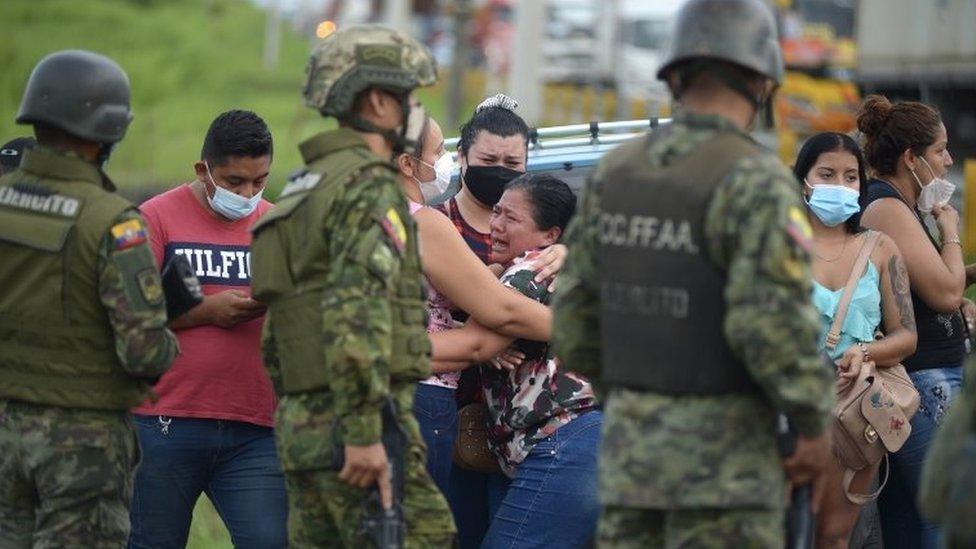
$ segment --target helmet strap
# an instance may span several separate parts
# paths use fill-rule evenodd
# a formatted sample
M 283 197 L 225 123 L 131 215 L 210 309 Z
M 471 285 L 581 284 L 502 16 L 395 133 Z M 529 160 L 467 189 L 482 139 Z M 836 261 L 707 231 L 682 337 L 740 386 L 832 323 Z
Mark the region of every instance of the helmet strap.
M 418 149 L 419 135 L 409 135 L 420 130 L 426 114 L 423 107 L 411 108 L 409 98 L 409 93 L 398 93 L 396 97 L 401 106 L 402 118 L 398 130 L 380 128 L 357 114 L 342 120 L 349 126 L 358 131 L 382 135 L 392 146 L 391 162 L 395 160 L 401 153 L 406 153 L 412 156 L 419 153 Z M 420 124 L 411 124 L 412 120 L 419 117 Z
M 96 162 L 99 167 L 103 167 L 108 160 L 112 153 L 116 144 L 117 143 L 102 143 L 98 153 L 96 157 Z

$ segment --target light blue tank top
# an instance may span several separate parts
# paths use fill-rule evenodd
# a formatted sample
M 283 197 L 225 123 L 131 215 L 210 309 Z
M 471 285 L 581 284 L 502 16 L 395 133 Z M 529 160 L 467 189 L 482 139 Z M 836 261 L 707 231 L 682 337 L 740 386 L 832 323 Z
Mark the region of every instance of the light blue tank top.
M 866 271 L 858 281 L 841 330 L 840 340 L 835 348 L 827 353 L 834 360 L 838 360 L 850 346 L 858 342 L 873 342 L 875 332 L 881 321 L 881 297 L 879 287 L 879 274 L 872 262 L 868 261 Z M 843 293 L 843 288 L 833 291 L 813 281 L 813 302 L 820 314 L 821 324 L 819 347 L 821 351 L 825 351 L 825 340 L 826 334 L 833 322 L 835 313 Z

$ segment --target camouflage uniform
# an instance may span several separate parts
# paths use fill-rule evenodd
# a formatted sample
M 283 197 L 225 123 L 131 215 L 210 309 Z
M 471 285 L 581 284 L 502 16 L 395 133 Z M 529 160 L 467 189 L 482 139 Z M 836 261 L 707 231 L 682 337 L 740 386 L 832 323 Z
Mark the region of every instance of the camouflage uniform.
M 281 395 L 275 418 L 275 433 L 289 498 L 289 541 L 293 547 L 371 546 L 360 525 L 370 500 L 370 491 L 339 481 L 335 460 L 343 458 L 344 445 L 365 446 L 381 442 L 381 408 L 391 399 L 409 444 L 404 458 L 403 517 L 406 528 L 405 547 L 450 547 L 455 533 L 449 508 L 425 470 L 425 447 L 411 410 L 416 382 L 431 375 L 416 228 L 390 162 L 373 154 L 356 131 L 344 128 L 316 136 L 299 145 L 308 170 L 290 181 L 281 194 L 276 208 L 255 225 L 252 247 L 252 294 L 269 305 L 262 347 L 271 378 Z M 392 140 L 397 137 L 350 115 L 356 94 L 373 86 L 397 92 L 405 108 L 409 89 L 434 82 L 436 74 L 423 47 L 391 30 L 373 26 L 357 26 L 338 31 L 318 47 L 309 66 L 305 95 L 306 103 L 363 131 L 379 133 Z
M 55 377 L 48 386 L 34 387 L 25 394 L 22 387 L 0 382 L 0 484 L 5 488 L 0 495 L 0 547 L 121 547 L 126 541 L 129 528 L 128 508 L 132 491 L 131 481 L 138 461 L 138 445 L 126 409 L 140 402 L 151 383 L 167 370 L 177 350 L 175 337 L 166 328 L 166 317 L 158 279 L 150 280 L 146 269 L 155 270 L 155 263 L 145 241 L 120 248 L 110 228 L 135 224 L 144 231 L 146 226 L 133 208 L 120 213 L 105 230 L 97 251 L 97 294 L 115 339 L 113 353 L 132 381 L 130 387 L 102 397 L 93 392 L 76 402 L 74 396 L 65 396 Z M 55 188 L 61 181 L 75 179 L 74 185 L 111 186 L 94 167 L 74 155 L 40 146 L 28 152 L 20 171 L 0 179 L 0 195 L 12 196 L 10 189 Z M 15 335 L 5 330 L 0 337 L 0 345 L 12 353 L 19 345 L 11 340 Z M 35 310 L 27 303 L 16 313 L 27 318 L 48 313 Z M 0 266 L 0 281 L 19 274 Z M 6 234 L 8 218 L 0 214 L 0 231 Z M 43 353 L 41 341 L 36 349 L 30 352 Z M 41 287 L 46 283 L 41 278 L 35 282 Z
M 318 242 L 309 245 L 328 272 L 298 271 L 295 278 L 324 276 L 320 329 L 316 337 L 325 342 L 324 361 L 316 364 L 329 379 L 328 387 L 299 391 L 289 386 L 289 359 L 282 359 L 286 338 L 276 329 L 283 320 L 275 298 L 270 298 L 264 345 L 265 358 L 284 393 L 276 411 L 276 436 L 290 500 L 289 533 L 292 546 L 321 546 L 329 540 L 340 540 L 349 547 L 364 542 L 358 532 L 367 492 L 340 481 L 331 466 L 335 450 L 342 451 L 342 444 L 368 445 L 380 440 L 379 410 L 386 398 L 394 398 L 400 421 L 410 439 L 404 501 L 409 546 L 434 547 L 450 545 L 453 529 L 447 504 L 426 473 L 422 438 L 411 412 L 414 383 L 430 373 L 426 355 L 410 351 L 413 361 L 405 363 L 394 351 L 403 351 L 393 337 L 400 330 L 397 291 L 419 272 L 403 267 L 403 262 L 418 262 L 416 230 L 392 168 L 372 155 L 372 165 L 340 180 L 325 176 L 333 172 L 335 153 L 353 150 L 367 159 L 371 156 L 361 138 L 354 131 L 343 129 L 320 135 L 302 144 L 309 170 L 306 181 L 319 180 L 310 193 L 329 195 L 327 210 L 316 211 L 310 227 L 301 229 Z M 253 288 L 259 300 L 267 288 L 267 240 L 273 236 L 262 231 L 282 209 L 281 205 L 255 228 Z M 425 344 L 422 303 L 418 276 L 414 306 L 409 309 Z M 288 255 L 298 251 L 286 249 Z
M 782 547 L 785 485 L 774 436 L 776 411 L 787 412 L 805 437 L 822 433 L 831 401 L 831 374 L 816 351 L 817 317 L 809 301 L 811 279 L 808 255 L 796 239 L 807 230 L 793 177 L 771 153 L 740 160 L 712 197 L 704 222 L 708 259 L 727 274 L 724 334 L 703 334 L 703 338 L 723 336 L 764 392 L 766 399 L 748 395 L 706 396 L 671 396 L 611 387 L 606 402 L 600 473 L 601 500 L 606 506 L 598 532 L 602 547 L 747 547 Z M 600 337 L 600 283 L 596 258 L 600 243 L 600 195 L 605 184 L 602 169 L 636 151 L 621 148 L 607 156 L 584 191 L 581 210 L 565 237 L 571 251 L 554 305 L 554 338 L 557 355 L 581 374 L 600 379 L 602 353 Z M 731 123 L 719 117 L 678 113 L 669 136 L 654 142 L 647 154 L 652 165 L 665 166 L 688 154 L 720 131 L 739 132 Z M 694 349 L 686 349 L 690 367 L 694 365 Z
M 166 327 L 166 311 L 160 278 L 148 244 L 145 224 L 130 202 L 114 194 L 114 186 L 97 166 L 73 153 L 40 145 L 27 152 L 19 170 L 0 178 L 0 346 L 0 539 L 0 547 L 122 547 L 128 536 L 132 478 L 138 459 L 138 444 L 126 411 L 149 395 L 149 387 L 168 369 L 178 349 L 175 337 Z M 101 157 L 122 138 L 131 119 L 128 78 L 115 62 L 98 54 L 79 50 L 53 53 L 40 61 L 29 79 L 16 122 L 51 126 L 101 148 Z

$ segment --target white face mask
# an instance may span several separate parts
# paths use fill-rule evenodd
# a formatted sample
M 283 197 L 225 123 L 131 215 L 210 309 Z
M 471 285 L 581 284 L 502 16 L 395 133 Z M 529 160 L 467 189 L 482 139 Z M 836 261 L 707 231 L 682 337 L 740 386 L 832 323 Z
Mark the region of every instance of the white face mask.
M 431 165 L 418 158 L 419 162 L 433 169 L 435 173 L 435 178 L 430 181 L 421 181 L 414 176 L 419 186 L 425 203 L 430 203 L 433 199 L 442 195 L 449 187 L 454 166 L 453 160 L 449 152 L 445 152 Z
M 918 210 L 924 213 L 929 213 L 937 206 L 941 206 L 947 204 L 951 198 L 956 188 L 954 184 L 943 178 L 936 177 L 935 172 L 924 158 L 919 157 L 922 161 L 926 165 L 933 177 L 929 184 L 923 186 L 920 180 L 914 170 L 910 171 L 920 187 L 921 191 L 916 204 Z
M 245 198 L 223 188 L 216 184 L 210 170 L 209 165 L 205 163 L 208 176 L 215 188 L 215 192 L 212 198 L 207 192 L 205 192 L 208 202 L 213 210 L 228 219 L 233 220 L 239 220 L 251 214 L 257 207 L 261 200 L 264 188 L 249 199 Z

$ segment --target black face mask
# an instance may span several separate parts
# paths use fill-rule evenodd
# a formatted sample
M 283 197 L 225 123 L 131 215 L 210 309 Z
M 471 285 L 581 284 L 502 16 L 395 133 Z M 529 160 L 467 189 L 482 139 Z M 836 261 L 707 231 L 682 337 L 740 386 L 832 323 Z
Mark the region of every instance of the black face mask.
M 525 173 L 502 166 L 495 165 L 493 166 L 468 166 L 462 175 L 465 186 L 471 192 L 475 199 L 487 206 L 492 207 L 497 204 L 504 192 L 506 183 Z

